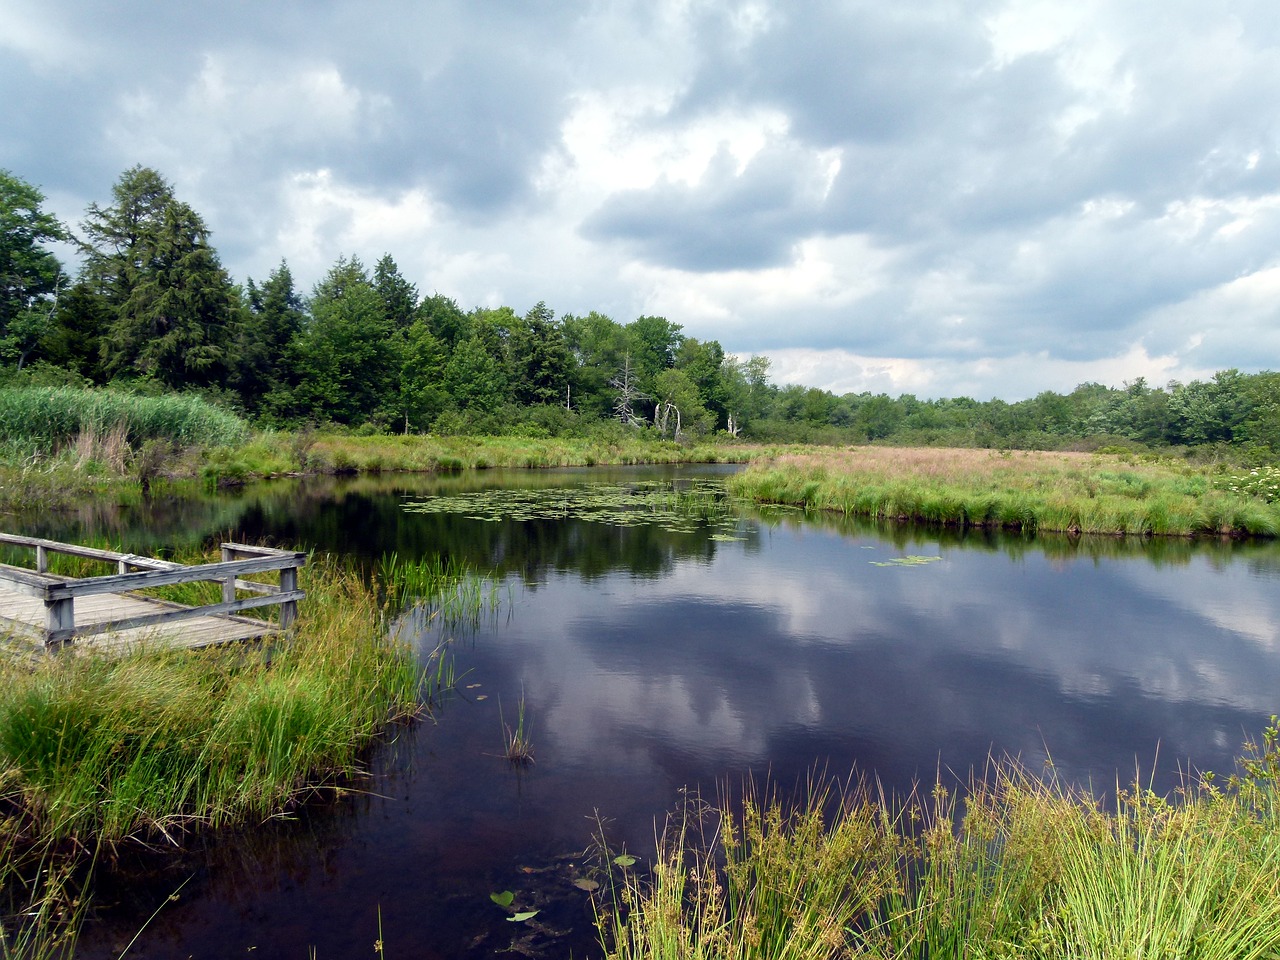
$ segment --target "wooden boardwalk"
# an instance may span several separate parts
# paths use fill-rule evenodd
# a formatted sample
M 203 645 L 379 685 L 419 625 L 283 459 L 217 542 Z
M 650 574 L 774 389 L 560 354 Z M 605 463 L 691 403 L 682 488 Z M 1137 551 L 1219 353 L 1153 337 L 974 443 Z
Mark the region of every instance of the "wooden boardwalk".
M 35 550 L 34 568 L 0 564 L 0 647 L 17 656 L 37 656 L 72 648 L 78 651 L 118 654 L 146 647 L 199 647 L 265 637 L 285 629 L 294 621 L 298 602 L 306 595 L 297 588 L 297 572 L 306 560 L 303 553 L 224 542 L 221 562 L 190 566 L 140 556 L 0 533 L 0 543 Z M 148 595 L 165 586 L 206 581 L 221 584 L 221 601 L 197 607 L 186 606 Z M 75 578 L 48 572 L 49 555 L 59 553 L 112 564 L 117 571 L 109 575 Z M 278 606 L 278 618 L 273 621 L 239 616 L 245 609 Z M 249 575 L 278 571 L 278 585 L 242 579 Z

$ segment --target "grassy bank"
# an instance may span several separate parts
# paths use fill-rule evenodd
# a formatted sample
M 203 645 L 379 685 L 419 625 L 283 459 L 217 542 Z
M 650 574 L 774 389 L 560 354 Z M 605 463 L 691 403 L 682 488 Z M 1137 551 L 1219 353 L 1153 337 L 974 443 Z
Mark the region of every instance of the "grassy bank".
M 1280 956 L 1280 870 L 1274 753 L 1224 790 L 1199 785 L 1169 801 L 1136 786 L 1109 803 L 1007 765 L 956 800 L 946 788 L 895 805 L 862 785 L 834 795 L 828 784 L 795 805 L 759 795 L 705 809 L 690 800 L 668 823 L 653 870 L 646 877 L 610 862 L 613 877 L 597 915 L 609 960 L 692 960 L 696 958 L 982 958 L 1259 958 Z
M 261 431 L 236 444 L 178 446 L 148 442 L 134 448 L 117 433 L 105 437 L 87 433 L 59 447 L 48 445 L 33 450 L 28 443 L 0 445 L 0 509 L 67 505 L 97 497 L 126 502 L 139 500 L 144 491 L 199 481 L 207 486 L 235 484 L 278 476 L 408 472 L 446 472 L 503 467 L 542 468 L 574 466 L 745 462 L 764 453 L 766 448 L 734 443 L 681 444 L 632 436 L 564 439 L 398 435 L 361 436 L 305 431 L 293 432 Z
M 199 469 L 206 479 L 223 482 L 294 473 L 446 472 L 503 467 L 526 468 L 697 462 L 703 463 L 744 462 L 759 454 L 760 448 L 745 445 L 713 443 L 692 446 L 609 431 L 596 438 L 546 438 L 403 435 L 360 435 L 301 432 L 295 433 L 265 433 L 242 445 L 206 451 Z
M 1199 467 L 1180 461 L 1140 460 L 1120 455 L 1075 453 L 1007 452 L 967 449 L 863 447 L 787 454 L 758 462 L 729 482 L 734 494 L 762 503 L 790 504 L 868 517 L 1076 533 L 1187 535 L 1203 533 L 1275 536 L 1280 532 L 1280 508 L 1264 485 L 1219 468 Z
M 76 903 L 67 877 L 88 858 L 108 856 L 125 843 L 176 844 L 188 833 L 278 816 L 319 791 L 339 790 L 361 776 L 364 751 L 389 724 L 414 716 L 446 672 L 420 663 L 410 650 L 389 641 L 378 588 L 330 559 L 314 558 L 300 573 L 307 598 L 300 606 L 294 637 L 258 648 L 244 645 L 190 652 L 145 652 L 115 660 L 63 655 L 36 665 L 0 662 L 0 894 L 7 908 L 0 926 L 0 956 L 44 956 L 72 947 Z

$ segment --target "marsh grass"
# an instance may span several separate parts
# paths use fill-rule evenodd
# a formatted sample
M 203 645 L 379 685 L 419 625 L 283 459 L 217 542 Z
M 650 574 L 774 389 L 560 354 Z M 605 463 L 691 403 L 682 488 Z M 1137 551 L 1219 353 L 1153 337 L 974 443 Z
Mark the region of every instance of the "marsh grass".
M 1215 481 L 1208 468 L 1170 460 L 1140 462 L 1110 454 L 1017 452 L 959 449 L 862 447 L 843 450 L 785 454 L 756 464 L 728 481 L 731 493 L 762 503 L 793 504 L 807 508 L 886 519 L 916 520 L 939 524 L 1077 533 L 1157 535 L 1220 534 L 1280 535 L 1280 506 L 1259 495 Z
M 424 675 L 412 652 L 385 639 L 381 606 L 360 577 L 325 558 L 313 558 L 301 576 L 307 593 L 293 639 L 256 647 L 240 646 L 191 652 L 144 651 L 115 661 L 91 657 L 53 657 L 33 668 L 4 663 L 0 705 L 0 764 L 10 772 L 8 803 L 18 814 L 3 822 L 15 842 L 56 844 L 84 849 L 136 840 L 179 843 L 184 832 L 277 815 L 321 789 L 339 786 L 362 773 L 361 752 L 388 724 L 417 714 Z
M 495 615 L 502 607 L 504 595 L 497 580 L 493 576 L 481 574 L 438 555 L 411 560 L 404 559 L 393 551 L 380 557 L 375 573 L 376 587 L 392 609 L 402 611 L 415 604 L 422 605 L 429 620 L 438 620 L 440 626 L 449 629 L 465 626 L 475 627 L 487 616 Z
M 499 704 L 500 722 L 503 732 L 504 758 L 514 765 L 521 766 L 534 763 L 532 744 L 529 732 L 529 726 L 526 719 L 526 704 L 523 692 L 518 700 L 516 722 L 514 726 L 506 723 Z
M 615 875 L 596 905 L 598 927 L 609 958 L 933 958 L 1263 958 L 1280 952 L 1280 854 L 1271 775 L 1235 777 L 1227 789 L 1198 784 L 1165 799 L 1138 785 L 1117 791 L 1110 804 L 1058 782 L 1051 771 L 1036 777 L 1015 764 L 1001 764 L 958 796 L 939 784 L 930 794 L 893 802 L 863 785 L 844 790 L 812 789 L 797 802 L 749 793 L 744 799 L 694 807 L 686 801 L 666 824 L 651 871 Z
M 180 445 L 241 443 L 249 436 L 247 424 L 232 413 L 191 395 L 144 396 L 107 389 L 60 387 L 0 388 L 0 439 L 11 442 L 45 444 L 57 448 L 73 444 L 82 460 L 94 459 L 103 451 L 120 451 L 126 444 L 136 446 L 149 439 L 164 439 Z

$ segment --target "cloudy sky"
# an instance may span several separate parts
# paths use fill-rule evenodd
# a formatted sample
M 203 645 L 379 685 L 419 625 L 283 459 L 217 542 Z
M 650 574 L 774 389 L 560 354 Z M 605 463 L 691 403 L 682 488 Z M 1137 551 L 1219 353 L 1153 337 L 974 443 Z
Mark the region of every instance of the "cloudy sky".
M 770 355 L 775 380 L 853 391 L 1016 398 L 1089 381 L 1193 379 L 1221 368 L 1280 369 L 1280 24 L 1273 0 L 572 0 L 307 0 L 195 2 L 0 0 L 0 165 L 44 190 L 48 208 L 74 226 L 128 166 L 154 166 L 205 219 L 233 277 L 262 279 L 284 258 L 307 290 L 342 253 L 372 262 L 388 251 L 422 291 L 451 295 L 464 307 L 547 303 L 556 313 L 602 311 L 622 322 L 658 313 L 736 353 Z

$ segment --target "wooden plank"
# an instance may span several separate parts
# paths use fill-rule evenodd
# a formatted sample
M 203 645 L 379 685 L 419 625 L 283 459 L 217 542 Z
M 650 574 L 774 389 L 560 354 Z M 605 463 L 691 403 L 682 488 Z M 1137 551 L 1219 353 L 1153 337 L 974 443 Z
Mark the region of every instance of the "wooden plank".
M 172 570 L 143 571 L 121 575 L 113 575 L 73 580 L 51 585 L 47 589 L 46 596 L 52 599 L 129 591 L 190 582 L 222 580 L 227 577 L 298 567 L 306 556 L 301 553 L 215 563 Z
M 0 533 L 0 542 L 37 549 L 37 566 L 47 566 L 48 554 L 53 552 L 116 563 L 118 572 L 112 575 L 82 578 L 64 577 L 0 563 L 0 625 L 9 629 L 0 645 L 3 649 L 33 652 L 58 649 L 113 651 L 157 642 L 165 646 L 192 647 L 267 636 L 280 631 L 295 619 L 297 602 L 306 596 L 297 586 L 297 569 L 306 562 L 306 553 L 234 543 L 223 544 L 223 562 L 192 566 L 147 557 Z M 193 608 L 139 594 L 132 591 L 201 581 L 222 582 L 223 602 Z M 243 618 L 234 614 L 279 604 L 280 623 Z M 247 580 L 241 577 L 279 570 L 281 586 Z M 237 592 L 253 594 L 238 600 Z
M 44 573 L 37 573 L 28 569 L 0 563 L 0 585 L 19 593 L 43 599 L 47 596 L 48 587 L 63 582 L 67 579 Z
M 63 641 L 106 632 L 115 632 L 181 621 L 198 617 L 215 617 L 279 603 L 280 597 L 255 597 L 199 607 L 165 604 L 159 601 L 152 601 L 153 605 L 166 607 L 163 612 L 144 614 L 122 618 L 114 618 L 91 623 L 82 623 L 69 630 L 50 631 L 49 639 L 53 641 Z M 306 597 L 303 591 L 292 591 L 283 598 L 295 601 Z M 275 625 L 264 622 L 265 626 L 275 629 Z

